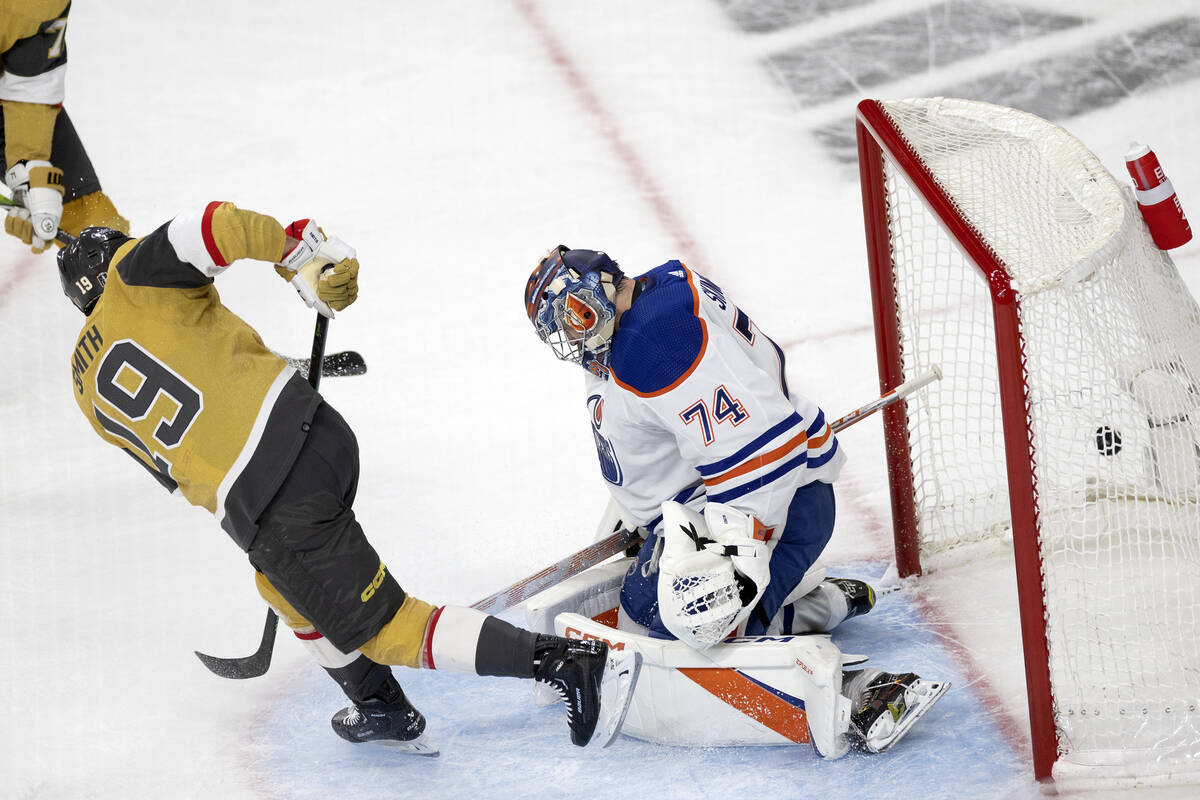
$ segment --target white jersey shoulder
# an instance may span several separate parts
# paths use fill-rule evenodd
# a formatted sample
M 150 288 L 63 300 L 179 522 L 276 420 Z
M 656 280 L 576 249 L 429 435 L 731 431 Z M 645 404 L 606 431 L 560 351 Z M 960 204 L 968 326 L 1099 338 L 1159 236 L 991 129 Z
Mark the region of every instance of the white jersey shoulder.
M 615 498 L 643 525 L 656 525 L 663 500 L 689 501 L 703 497 L 732 505 L 770 525 L 782 524 L 795 489 L 816 480 L 833 482 L 845 457 L 821 409 L 809 399 L 790 391 L 786 380 L 784 354 L 716 284 L 673 260 L 638 278 L 643 290 L 623 317 L 613 343 L 610 380 L 588 377 L 588 405 L 602 472 Z

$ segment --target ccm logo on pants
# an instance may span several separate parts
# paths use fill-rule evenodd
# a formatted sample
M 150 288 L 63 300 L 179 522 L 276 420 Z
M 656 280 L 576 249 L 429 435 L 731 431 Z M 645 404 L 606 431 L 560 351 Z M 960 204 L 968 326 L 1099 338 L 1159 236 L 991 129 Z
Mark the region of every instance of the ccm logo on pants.
M 371 599 L 375 592 L 381 585 L 385 578 L 386 574 L 386 570 L 385 566 L 381 561 L 378 571 L 372 581 L 366 587 L 360 595 L 361 600 L 364 604 Z

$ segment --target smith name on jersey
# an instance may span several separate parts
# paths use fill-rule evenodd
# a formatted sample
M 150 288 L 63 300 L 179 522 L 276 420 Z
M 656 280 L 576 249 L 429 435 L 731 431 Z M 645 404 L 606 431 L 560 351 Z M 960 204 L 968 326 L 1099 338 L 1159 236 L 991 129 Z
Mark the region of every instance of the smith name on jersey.
M 783 353 L 713 282 L 672 260 L 637 278 L 642 290 L 621 318 L 612 345 L 610 380 L 587 376 L 588 404 L 602 471 L 613 495 L 638 523 L 652 530 L 661 520 L 660 507 L 665 499 L 685 502 L 702 498 L 731 505 L 758 518 L 765 526 L 782 529 L 795 489 L 814 481 L 834 482 L 845 458 L 822 410 L 810 399 L 788 391 Z
M 86 320 L 70 360 L 76 401 L 100 437 L 135 456 L 163 485 L 216 515 L 224 529 L 246 550 L 257 532 L 254 523 L 291 468 L 321 398 L 299 374 L 265 346 L 256 332 L 221 303 L 212 278 L 241 257 L 276 262 L 284 251 L 283 227 L 271 217 L 214 202 L 200 213 L 179 216 L 147 236 L 124 243 L 110 262 L 104 291 Z

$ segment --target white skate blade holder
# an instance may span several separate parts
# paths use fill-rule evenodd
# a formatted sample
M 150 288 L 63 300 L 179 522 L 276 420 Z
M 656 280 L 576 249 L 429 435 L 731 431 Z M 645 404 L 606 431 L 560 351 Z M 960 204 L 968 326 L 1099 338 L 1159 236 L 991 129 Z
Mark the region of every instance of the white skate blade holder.
M 643 655 L 635 651 L 610 650 L 600 689 L 601 706 L 596 728 L 587 745 L 590 749 L 606 748 L 616 739 L 628 713 L 640 673 Z
M 439 747 L 423 734 L 414 739 L 405 741 L 391 739 L 387 740 L 375 740 L 364 743 L 379 746 L 400 754 L 428 757 L 440 757 Z
M 906 694 L 907 711 L 889 732 L 876 735 L 874 729 L 868 737 L 867 746 L 869 751 L 875 753 L 885 752 L 903 738 L 912 727 L 945 693 L 950 687 L 949 681 L 932 681 L 919 679 Z M 915 695 L 913 701 L 908 700 L 911 695 Z

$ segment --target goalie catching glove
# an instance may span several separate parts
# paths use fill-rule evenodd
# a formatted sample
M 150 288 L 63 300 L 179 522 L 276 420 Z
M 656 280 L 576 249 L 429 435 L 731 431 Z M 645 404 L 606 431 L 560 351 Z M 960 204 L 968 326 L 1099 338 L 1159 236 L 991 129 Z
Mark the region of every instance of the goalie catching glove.
M 276 263 L 276 271 L 293 285 L 305 304 L 331 319 L 336 311 L 342 310 L 354 302 L 358 294 L 357 279 L 359 265 L 353 248 L 336 238 L 326 238 L 323 232 L 312 219 L 293 221 L 285 230 L 286 235 L 297 243 Z
M 11 167 L 5 175 L 5 183 L 12 192 L 14 201 L 19 204 L 9 209 L 5 224 L 5 231 L 31 246 L 34 253 L 41 253 L 56 239 L 63 214 L 63 201 L 64 191 L 62 170 L 43 160 L 21 160 Z
M 659 564 L 660 573 L 657 588 L 659 611 L 664 626 L 680 640 L 697 649 L 705 649 L 722 640 L 740 625 L 759 601 L 769 581 L 770 550 L 765 539 L 755 536 L 760 527 L 756 519 L 725 504 L 708 502 L 702 515 L 676 502 L 669 501 L 662 504 L 664 545 Z

